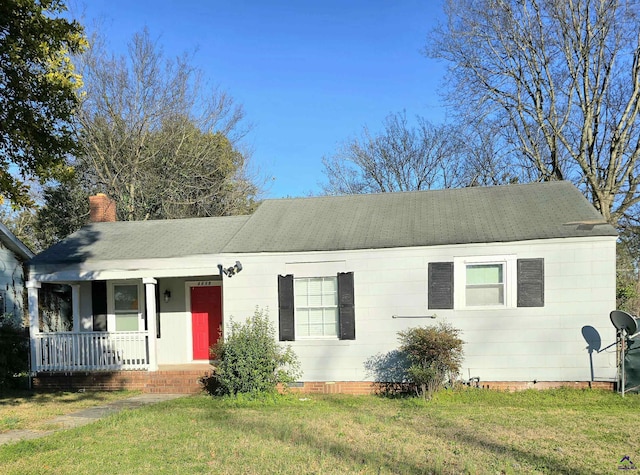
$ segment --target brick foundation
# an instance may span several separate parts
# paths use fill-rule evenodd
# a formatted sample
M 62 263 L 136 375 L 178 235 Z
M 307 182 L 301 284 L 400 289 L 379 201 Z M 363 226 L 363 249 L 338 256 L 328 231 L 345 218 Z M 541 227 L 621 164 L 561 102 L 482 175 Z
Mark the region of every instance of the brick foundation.
M 207 370 L 173 370 L 152 372 L 142 371 L 91 372 L 80 373 L 38 373 L 33 379 L 33 388 L 45 390 L 65 390 L 76 391 L 81 389 L 106 391 L 119 390 L 137 390 L 147 393 L 161 393 L 194 394 L 200 393 L 203 389 L 200 379 L 211 374 Z M 592 388 L 596 389 L 615 390 L 615 382 L 597 382 L 581 381 L 577 382 L 543 381 L 539 382 L 521 381 L 486 381 L 479 384 L 479 388 L 503 391 L 516 391 L 530 389 L 540 390 L 563 387 L 582 389 Z M 306 382 L 294 384 L 290 391 L 309 394 L 341 394 L 364 395 L 379 392 L 380 388 L 378 384 L 370 382 L 340 381 L 336 382 Z
M 594 389 L 615 390 L 615 383 L 602 381 L 595 382 L 583 381 L 572 382 L 554 381 L 535 382 L 525 381 L 489 381 L 485 382 L 481 382 L 478 387 L 484 389 L 503 391 L 517 391 L 531 389 L 541 390 L 565 387 L 579 389 Z M 347 394 L 362 395 L 375 393 L 383 391 L 383 386 L 376 383 L 368 382 L 304 382 L 289 389 L 296 392 L 314 394 Z
M 38 373 L 33 379 L 33 388 L 47 390 L 59 390 L 76 391 L 82 389 L 103 391 L 128 390 L 137 390 L 147 393 L 161 393 L 196 394 L 202 391 L 201 378 L 208 375 L 208 371 L 198 370 L 175 370 L 154 372 L 140 371 L 89 372 L 75 373 Z
M 572 382 L 562 381 L 541 381 L 537 382 L 527 381 L 481 381 L 478 387 L 488 389 L 503 391 L 517 391 L 529 389 L 535 389 L 540 390 L 558 388 L 564 387 L 578 389 L 596 389 L 615 390 L 616 384 L 611 381 L 576 381 Z
M 343 394 L 362 395 L 371 394 L 376 392 L 376 387 L 375 383 L 369 382 L 305 382 L 290 388 L 291 391 L 312 394 Z

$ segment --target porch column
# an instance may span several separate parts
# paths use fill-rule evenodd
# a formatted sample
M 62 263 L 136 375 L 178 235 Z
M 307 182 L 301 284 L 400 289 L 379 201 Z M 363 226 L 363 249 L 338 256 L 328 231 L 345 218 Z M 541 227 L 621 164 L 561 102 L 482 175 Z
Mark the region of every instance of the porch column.
M 157 346 L 156 305 L 156 290 L 157 280 L 153 278 L 143 278 L 142 281 L 145 286 L 146 304 L 145 312 L 146 316 L 148 336 L 149 358 L 149 371 L 158 371 L 157 358 Z
M 41 286 L 41 282 L 32 280 L 28 280 L 26 284 L 28 295 L 29 325 L 30 345 L 30 369 L 33 373 L 38 369 L 36 337 L 39 333 L 39 320 L 38 297 L 38 291 Z

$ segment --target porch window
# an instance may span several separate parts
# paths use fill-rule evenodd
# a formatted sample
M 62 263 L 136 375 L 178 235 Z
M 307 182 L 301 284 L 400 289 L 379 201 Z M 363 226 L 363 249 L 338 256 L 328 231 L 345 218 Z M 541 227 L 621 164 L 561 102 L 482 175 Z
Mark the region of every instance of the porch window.
M 114 307 L 115 319 L 115 331 L 137 331 L 139 327 L 138 319 L 140 310 L 139 291 L 138 285 L 134 284 L 115 284 L 113 288 Z
M 72 303 L 72 290 L 70 285 L 60 284 L 43 283 L 40 289 L 38 289 L 39 317 L 39 329 L 43 332 L 52 332 L 71 331 L 73 328 Z

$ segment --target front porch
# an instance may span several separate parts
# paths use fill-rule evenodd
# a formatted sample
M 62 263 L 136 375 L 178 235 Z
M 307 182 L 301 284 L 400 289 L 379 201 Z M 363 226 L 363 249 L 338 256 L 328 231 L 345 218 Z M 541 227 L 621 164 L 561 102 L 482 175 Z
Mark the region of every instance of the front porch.
M 48 378 L 47 374 L 58 375 L 97 373 L 95 381 L 111 378 L 103 373 L 138 373 L 170 371 L 189 371 L 198 371 L 196 380 L 209 370 L 209 349 L 222 336 L 222 282 L 220 276 L 174 277 L 122 279 L 119 274 L 117 279 L 97 281 L 57 281 L 53 283 L 32 280 L 28 282 L 30 321 L 30 371 L 40 382 Z M 128 387 L 138 376 L 125 376 L 125 383 L 116 383 L 117 387 Z
M 149 370 L 150 364 L 150 357 L 148 331 L 124 331 L 119 332 L 49 332 L 32 335 L 33 343 L 32 372 L 66 372 L 89 371 L 140 370 Z

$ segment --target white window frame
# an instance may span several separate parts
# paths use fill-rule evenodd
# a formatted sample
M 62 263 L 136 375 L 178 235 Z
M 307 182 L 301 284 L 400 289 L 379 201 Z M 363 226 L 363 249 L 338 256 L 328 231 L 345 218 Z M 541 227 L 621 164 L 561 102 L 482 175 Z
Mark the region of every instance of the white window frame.
M 296 340 L 339 340 L 339 313 L 338 290 L 338 283 L 337 274 L 333 275 L 311 276 L 300 277 L 294 276 L 294 320 Z M 334 306 L 328 306 L 324 305 L 320 306 L 299 306 L 297 295 L 297 282 L 312 279 L 333 279 L 335 283 L 335 302 L 336 321 L 335 328 L 335 335 L 310 335 L 312 336 L 301 335 L 297 328 L 300 320 L 299 309 L 320 308 L 334 308 Z
M 516 308 L 517 280 L 517 259 L 515 255 L 495 255 L 491 256 L 473 256 L 459 257 L 454 259 L 454 308 L 469 310 L 490 310 L 510 308 Z M 467 281 L 467 266 L 472 265 L 497 265 L 495 264 L 503 265 L 504 303 L 495 305 L 467 305 L 466 299 Z
M 116 323 L 115 300 L 114 301 L 115 293 L 115 286 L 124 285 L 137 286 L 138 296 L 138 331 L 144 331 L 144 320 L 143 316 L 145 311 L 145 304 L 143 286 L 139 280 L 117 280 L 115 281 L 109 281 L 107 287 L 107 331 L 112 332 L 116 332 Z

